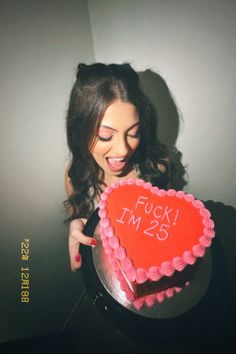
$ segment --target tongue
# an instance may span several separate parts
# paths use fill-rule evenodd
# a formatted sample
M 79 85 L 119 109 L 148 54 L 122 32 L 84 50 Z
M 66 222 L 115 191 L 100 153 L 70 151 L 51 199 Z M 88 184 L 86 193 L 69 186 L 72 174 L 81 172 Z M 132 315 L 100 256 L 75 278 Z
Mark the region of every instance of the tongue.
M 121 160 L 121 161 L 113 159 L 114 158 L 108 158 L 108 162 L 111 169 L 117 171 L 118 171 L 124 168 L 125 164 L 125 161 Z

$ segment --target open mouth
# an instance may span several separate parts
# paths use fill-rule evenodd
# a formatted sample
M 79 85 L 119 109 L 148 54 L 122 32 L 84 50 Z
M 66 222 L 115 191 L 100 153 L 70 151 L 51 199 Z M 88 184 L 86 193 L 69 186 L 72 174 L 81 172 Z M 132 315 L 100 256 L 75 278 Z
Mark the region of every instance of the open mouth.
M 123 170 L 126 164 L 127 160 L 125 157 L 109 157 L 107 158 L 106 158 L 109 168 L 113 171 L 119 171 Z

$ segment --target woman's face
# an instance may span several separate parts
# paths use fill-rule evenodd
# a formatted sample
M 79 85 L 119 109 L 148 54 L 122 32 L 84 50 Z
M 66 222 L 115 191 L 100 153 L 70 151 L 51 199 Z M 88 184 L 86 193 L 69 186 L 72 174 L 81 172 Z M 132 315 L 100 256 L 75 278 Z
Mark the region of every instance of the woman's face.
M 140 142 L 139 125 L 139 116 L 136 107 L 132 104 L 128 102 L 124 102 L 117 100 L 108 106 L 102 119 L 94 141 L 90 150 L 95 160 L 104 172 L 106 176 L 119 176 L 126 170 L 130 158 L 137 148 Z

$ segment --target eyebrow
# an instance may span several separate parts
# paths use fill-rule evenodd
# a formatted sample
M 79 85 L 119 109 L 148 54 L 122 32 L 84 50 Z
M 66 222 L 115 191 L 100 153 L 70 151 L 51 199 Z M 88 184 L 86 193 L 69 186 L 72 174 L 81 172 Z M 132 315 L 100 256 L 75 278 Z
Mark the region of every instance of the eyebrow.
M 105 125 L 101 125 L 99 129 L 103 128 L 111 130 L 117 132 L 117 130 L 109 126 Z M 127 132 L 133 128 L 138 125 L 140 125 L 140 122 L 136 122 L 138 123 L 135 123 L 126 130 Z

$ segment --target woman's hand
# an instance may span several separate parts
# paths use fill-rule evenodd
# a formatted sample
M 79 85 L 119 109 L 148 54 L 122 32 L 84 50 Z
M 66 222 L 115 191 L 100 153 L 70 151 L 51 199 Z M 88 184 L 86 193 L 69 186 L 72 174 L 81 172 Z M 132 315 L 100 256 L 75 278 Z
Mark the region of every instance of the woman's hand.
M 96 246 L 97 242 L 95 238 L 89 237 L 84 235 L 83 233 L 83 229 L 86 222 L 86 219 L 75 219 L 70 223 L 69 232 L 69 253 L 70 257 L 71 269 L 72 271 L 76 271 L 81 266 L 82 262 L 81 256 L 79 252 L 79 249 L 80 243 L 90 246 Z

